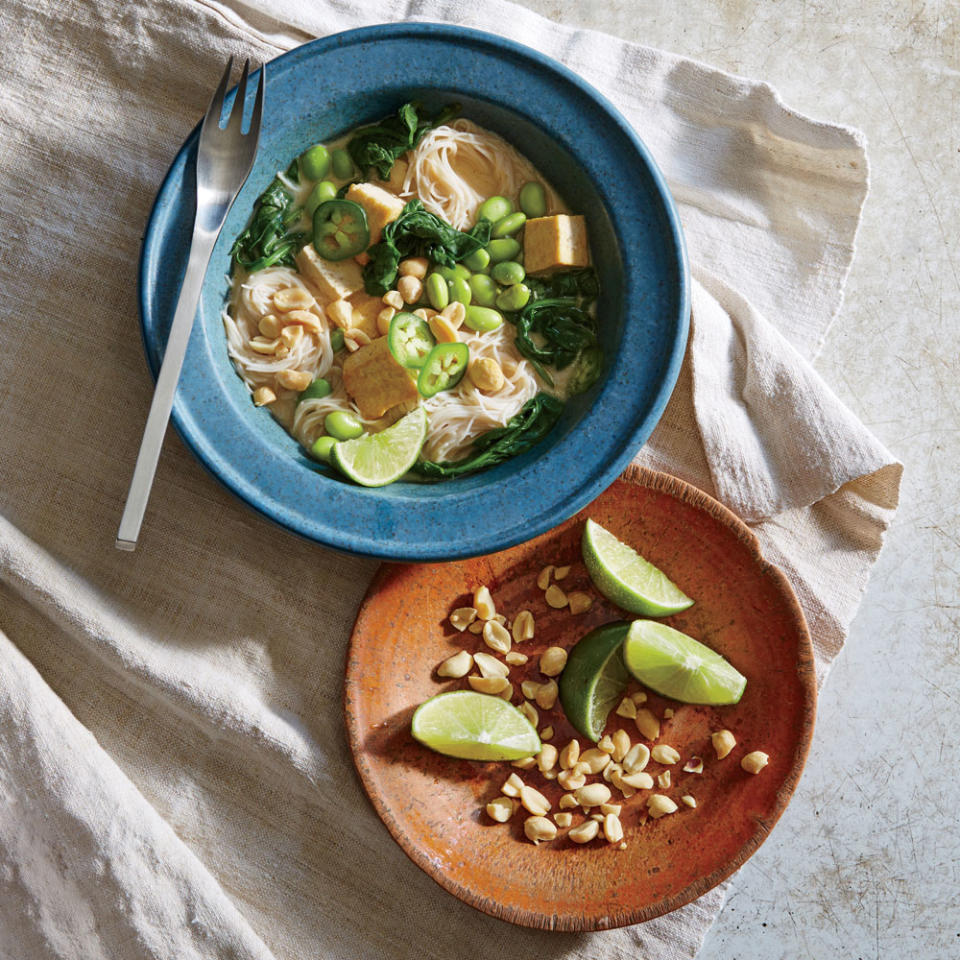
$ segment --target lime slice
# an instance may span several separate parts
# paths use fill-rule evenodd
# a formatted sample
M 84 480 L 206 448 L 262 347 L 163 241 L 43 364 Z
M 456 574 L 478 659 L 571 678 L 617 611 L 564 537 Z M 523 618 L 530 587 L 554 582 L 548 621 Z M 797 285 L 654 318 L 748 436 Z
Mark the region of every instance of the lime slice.
M 423 407 L 418 407 L 391 426 L 376 434 L 366 434 L 358 438 L 337 443 L 332 449 L 331 460 L 347 477 L 364 486 L 373 487 L 387 485 L 402 477 L 415 463 L 425 440 L 427 431 L 427 416 Z
M 695 602 L 681 591 L 663 572 L 640 556 L 637 552 L 594 521 L 587 519 L 582 540 L 582 554 L 590 576 L 597 588 L 610 600 L 625 610 L 647 616 L 668 616 L 686 610 Z
M 717 705 L 736 704 L 741 699 L 747 679 L 723 657 L 695 639 L 662 623 L 648 620 L 638 620 L 631 624 L 623 649 L 625 662 L 631 674 L 642 683 L 663 696 L 686 703 Z
M 458 690 L 437 695 L 420 705 L 413 715 L 411 731 L 415 739 L 436 752 L 458 758 L 487 761 L 513 760 L 531 756 L 541 751 L 541 741 L 534 727 L 516 708 L 502 698 L 467 690 Z
M 618 703 L 629 681 L 629 676 L 624 663 L 622 649 L 630 624 L 626 622 L 614 622 L 597 628 L 583 636 L 569 653 L 567 663 L 559 679 L 559 698 L 567 718 L 580 733 L 595 742 L 601 738 L 609 713 Z

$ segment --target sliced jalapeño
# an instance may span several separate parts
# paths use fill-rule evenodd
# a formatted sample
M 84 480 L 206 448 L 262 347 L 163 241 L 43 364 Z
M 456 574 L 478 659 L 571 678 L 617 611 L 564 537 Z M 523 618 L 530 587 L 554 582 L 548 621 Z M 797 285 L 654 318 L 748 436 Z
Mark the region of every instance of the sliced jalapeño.
M 313 216 L 313 244 L 319 255 L 327 260 L 338 261 L 354 256 L 366 250 L 370 240 L 369 228 L 366 213 L 362 206 L 352 201 L 341 199 L 333 199 L 321 203 L 316 209 Z
M 469 348 L 464 342 L 440 343 L 433 348 L 427 356 L 420 371 L 417 383 L 418 390 L 423 397 L 429 398 L 444 390 L 451 389 L 457 385 L 466 371 L 469 358 Z
M 390 324 L 388 335 L 388 345 L 395 359 L 408 369 L 421 369 L 436 342 L 426 320 L 407 312 L 400 312 L 395 315 Z

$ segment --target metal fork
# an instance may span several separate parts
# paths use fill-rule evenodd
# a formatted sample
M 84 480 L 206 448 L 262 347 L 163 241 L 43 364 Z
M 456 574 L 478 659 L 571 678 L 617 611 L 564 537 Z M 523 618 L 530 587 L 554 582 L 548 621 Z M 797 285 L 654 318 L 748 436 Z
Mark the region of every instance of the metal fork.
M 215 242 L 229 210 L 250 172 L 258 146 L 264 97 L 265 69 L 262 65 L 249 131 L 245 135 L 241 129 L 249 71 L 249 58 L 245 63 L 231 113 L 225 127 L 220 126 L 225 94 L 233 67 L 231 56 L 224 74 L 207 110 L 200 131 L 196 170 L 197 189 L 195 222 L 189 258 L 120 525 L 116 542 L 117 549 L 131 551 L 135 549 L 150 493 L 200 295 L 203 280 Z

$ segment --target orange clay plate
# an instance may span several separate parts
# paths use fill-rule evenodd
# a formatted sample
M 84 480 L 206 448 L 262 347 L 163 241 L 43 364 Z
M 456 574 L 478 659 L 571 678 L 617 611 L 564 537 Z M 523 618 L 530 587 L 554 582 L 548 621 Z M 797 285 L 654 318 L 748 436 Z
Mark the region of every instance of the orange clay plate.
M 815 681 L 811 642 L 799 605 L 783 574 L 761 557 L 754 535 L 733 514 L 697 489 L 663 474 L 633 469 L 578 515 L 545 535 L 497 554 L 449 564 L 382 566 L 370 588 L 354 626 L 346 670 L 345 713 L 351 749 L 363 784 L 382 820 L 409 857 L 450 893 L 485 912 L 519 925 L 566 931 L 599 930 L 652 919 L 695 899 L 730 875 L 759 847 L 785 808 L 799 778 L 814 729 Z M 494 823 L 483 810 L 513 771 L 548 797 L 556 814 L 563 789 L 534 770 L 447 758 L 417 744 L 408 732 L 415 707 L 438 692 L 467 687 L 466 680 L 437 680 L 436 665 L 459 649 L 487 650 L 480 636 L 455 631 L 446 619 L 453 608 L 471 605 L 473 589 L 486 583 L 499 610 L 509 618 L 526 608 L 536 616 L 536 637 L 513 647 L 530 658 L 528 664 L 511 668 L 515 704 L 521 703 L 520 680 L 544 680 L 537 668 L 538 655 L 551 644 L 570 649 L 588 629 L 627 616 L 593 589 L 581 558 L 580 537 L 588 515 L 638 550 L 697 602 L 689 610 L 663 621 L 715 648 L 749 679 L 740 704 L 726 707 L 683 705 L 650 693 L 647 704 L 658 717 L 673 708 L 673 718 L 663 719 L 659 742 L 675 746 L 684 760 L 671 768 L 672 786 L 638 793 L 626 801 L 614 789 L 612 802 L 621 802 L 626 850 L 599 839 L 578 847 L 560 829 L 557 840 L 535 846 L 524 838 L 522 808 L 507 824 Z M 535 581 L 545 564 L 572 565 L 562 589 L 587 591 L 594 599 L 591 609 L 577 616 L 548 607 Z M 540 726 L 553 725 L 558 750 L 575 734 L 558 705 L 540 712 Z M 655 821 L 646 817 L 645 796 L 658 791 L 677 800 L 679 811 Z M 717 760 L 709 736 L 723 727 L 734 732 L 738 743 L 726 760 Z M 740 759 L 753 749 L 768 752 L 770 764 L 756 776 L 741 770 Z M 642 739 L 633 721 L 612 714 L 606 732 L 623 727 L 635 742 Z M 693 755 L 704 757 L 703 774 L 682 773 L 683 761 Z M 683 793 L 697 798 L 695 810 L 679 803 Z M 665 768 L 651 761 L 646 770 L 655 776 Z

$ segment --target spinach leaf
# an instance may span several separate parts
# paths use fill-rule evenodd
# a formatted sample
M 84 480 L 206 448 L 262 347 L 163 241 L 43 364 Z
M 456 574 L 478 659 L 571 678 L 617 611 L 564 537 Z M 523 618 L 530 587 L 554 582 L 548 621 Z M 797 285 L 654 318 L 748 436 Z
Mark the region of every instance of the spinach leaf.
M 544 438 L 558 420 L 563 407 L 561 402 L 549 394 L 540 393 L 526 402 L 519 412 L 504 427 L 493 429 L 478 437 L 473 444 L 475 453 L 463 461 L 418 461 L 411 470 L 422 476 L 437 480 L 466 475 L 487 468 L 524 452 Z
M 458 231 L 440 218 L 425 210 L 421 201 L 415 198 L 407 203 L 399 217 L 384 228 L 381 241 L 367 249 L 370 261 L 364 268 L 363 275 L 366 293 L 373 296 L 381 296 L 393 287 L 397 278 L 398 266 L 401 259 L 412 256 L 422 256 L 441 265 L 452 266 L 489 242 L 491 223 L 483 218 L 468 232 Z
M 451 104 L 445 107 L 434 117 L 420 116 L 421 105 L 414 102 L 402 104 L 396 115 L 359 130 L 348 143 L 347 148 L 354 162 L 365 175 L 369 175 L 369 170 L 375 167 L 381 180 L 389 179 L 394 162 L 404 153 L 415 146 L 427 131 L 446 122 L 459 112 L 460 104 Z
M 510 314 L 509 318 L 517 328 L 515 343 L 519 352 L 529 360 L 545 380 L 552 385 L 553 380 L 543 367 L 552 365 L 559 371 L 570 365 L 587 349 L 597 345 L 594 319 L 571 298 L 551 298 L 532 302 L 517 314 Z M 531 334 L 536 334 L 543 344 L 535 342 Z
M 560 271 L 544 277 L 527 277 L 524 281 L 530 290 L 532 299 L 537 300 L 559 298 L 571 298 L 586 304 L 596 299 L 599 293 L 599 285 L 595 270 L 591 267 L 579 269 Z
M 237 238 L 231 248 L 231 270 L 239 266 L 251 273 L 276 264 L 293 266 L 294 256 L 308 234 L 290 228 L 300 219 L 301 209 L 293 204 L 293 197 L 277 176 L 255 203 L 252 217 L 247 227 Z M 298 162 L 294 160 L 283 176 L 295 183 L 299 182 Z

